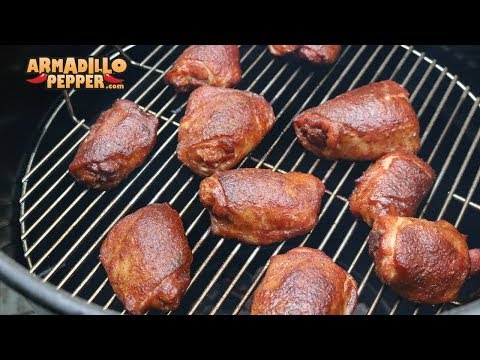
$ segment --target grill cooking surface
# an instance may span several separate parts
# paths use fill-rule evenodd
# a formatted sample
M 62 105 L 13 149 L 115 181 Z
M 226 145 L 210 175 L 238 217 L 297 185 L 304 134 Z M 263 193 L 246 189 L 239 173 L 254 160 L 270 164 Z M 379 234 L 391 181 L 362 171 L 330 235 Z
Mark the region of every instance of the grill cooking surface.
M 95 50 L 95 55 L 117 57 L 121 50 L 131 63 L 125 75 L 126 91 L 70 91 L 58 105 L 40 133 L 26 168 L 20 202 L 23 249 L 30 271 L 44 281 L 102 307 L 123 312 L 123 307 L 112 291 L 103 268 L 98 261 L 99 248 L 110 228 L 122 217 L 152 202 L 168 202 L 180 213 L 194 256 L 191 274 L 192 282 L 175 314 L 249 314 L 252 293 L 261 279 L 271 256 L 303 245 L 321 249 L 352 274 L 360 286 L 357 314 L 434 314 L 470 301 L 479 295 L 478 281 L 470 280 L 462 292 L 458 303 L 433 306 L 415 304 L 401 299 L 375 276 L 366 241 L 369 227 L 349 214 L 348 201 L 355 181 L 370 164 L 369 162 L 327 161 L 305 152 L 296 140 L 290 121 L 300 111 L 315 106 L 348 90 L 374 81 L 392 79 L 404 85 L 410 91 L 410 99 L 420 119 L 422 146 L 419 156 L 431 164 L 438 176 L 432 191 L 420 206 L 417 215 L 432 220 L 444 218 L 469 235 L 469 247 L 480 247 L 477 222 L 480 215 L 480 118 L 478 107 L 480 100 L 444 68 L 411 47 L 401 46 L 344 46 L 336 65 L 319 67 L 290 58 L 272 57 L 265 46 L 240 46 L 243 78 L 237 88 L 250 90 L 263 95 L 273 106 L 277 119 L 273 129 L 240 166 L 266 168 L 281 172 L 300 171 L 313 174 L 323 180 L 327 188 L 322 203 L 319 223 L 310 234 L 265 247 L 257 247 L 210 235 L 208 212 L 199 204 L 198 191 L 200 179 L 178 161 L 175 154 L 179 119 L 183 116 L 188 94 L 178 94 L 161 79 L 185 46 L 127 46 L 119 47 L 101 46 Z M 89 189 L 75 182 L 67 172 L 68 165 L 98 114 L 109 107 L 118 96 L 132 100 L 156 116 L 160 123 L 156 145 L 146 162 L 116 188 L 105 192 Z

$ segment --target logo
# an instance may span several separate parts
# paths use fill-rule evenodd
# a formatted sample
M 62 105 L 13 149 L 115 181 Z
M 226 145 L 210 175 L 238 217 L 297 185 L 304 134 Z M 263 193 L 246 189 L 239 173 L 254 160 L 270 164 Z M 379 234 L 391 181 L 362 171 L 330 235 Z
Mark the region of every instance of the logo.
M 35 76 L 26 80 L 28 82 L 34 84 L 45 84 L 46 89 L 124 89 L 124 80 L 120 74 L 124 73 L 127 67 L 127 62 L 123 59 L 119 58 L 112 60 L 106 57 L 99 57 L 77 58 L 72 57 L 62 58 L 39 57 L 29 59 L 26 72 L 30 75 L 35 74 Z

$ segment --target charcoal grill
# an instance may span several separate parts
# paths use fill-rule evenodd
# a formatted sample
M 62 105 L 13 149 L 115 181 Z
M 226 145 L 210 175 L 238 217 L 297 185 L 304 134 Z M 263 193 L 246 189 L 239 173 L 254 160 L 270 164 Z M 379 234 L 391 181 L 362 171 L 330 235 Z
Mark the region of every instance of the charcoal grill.
M 418 216 L 431 220 L 446 219 L 470 236 L 469 247 L 480 247 L 477 224 L 480 213 L 480 128 L 479 99 L 445 67 L 409 46 L 344 46 L 337 62 L 333 66 L 316 67 L 298 60 L 271 56 L 265 46 L 240 46 L 243 79 L 238 87 L 262 94 L 273 106 L 277 119 L 273 130 L 239 166 L 271 169 L 278 172 L 300 171 L 313 174 L 325 183 L 327 190 L 323 199 L 319 223 L 310 234 L 266 247 L 257 247 L 219 238 L 210 233 L 208 212 L 202 208 L 198 200 L 199 178 L 177 160 L 175 153 L 179 120 L 183 114 L 188 95 L 177 93 L 161 79 L 185 46 L 130 46 L 99 46 L 91 55 L 116 57 L 123 56 L 130 62 L 125 91 L 69 91 L 53 110 L 39 133 L 24 170 L 19 198 L 21 239 L 26 271 L 4 254 L 0 254 L 0 273 L 29 295 L 62 312 L 87 313 L 126 313 L 116 297 L 98 260 L 99 248 L 110 228 L 122 217 L 150 203 L 167 201 L 181 214 L 194 256 L 191 273 L 192 280 L 179 308 L 172 314 L 249 314 L 252 293 L 263 276 L 270 257 L 300 245 L 322 249 L 354 277 L 359 285 L 358 314 L 438 314 L 444 312 L 480 312 L 479 281 L 474 279 L 468 281 L 457 302 L 434 306 L 418 305 L 400 298 L 376 277 L 366 244 L 369 228 L 351 215 L 348 209 L 348 198 L 353 189 L 354 182 L 371 163 L 366 162 L 326 161 L 304 151 L 296 140 L 290 121 L 300 111 L 319 104 L 348 90 L 374 81 L 392 79 L 406 87 L 420 120 L 422 148 L 419 155 L 433 166 L 438 176 L 433 189 L 418 210 Z M 75 182 L 67 173 L 67 167 L 99 112 L 108 108 L 116 97 L 128 98 L 156 116 L 160 123 L 156 145 L 146 162 L 115 189 L 105 192 L 89 189 Z

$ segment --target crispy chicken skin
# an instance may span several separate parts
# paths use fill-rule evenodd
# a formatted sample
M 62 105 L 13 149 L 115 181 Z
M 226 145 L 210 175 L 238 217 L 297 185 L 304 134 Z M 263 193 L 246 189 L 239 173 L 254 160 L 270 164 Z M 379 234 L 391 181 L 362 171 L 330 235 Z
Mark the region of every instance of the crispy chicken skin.
M 186 290 L 190 282 L 190 266 L 192 262 L 192 253 L 189 247 L 182 222 L 177 212 L 166 204 L 151 204 L 125 217 L 113 226 L 101 247 L 100 260 L 107 273 L 108 277 L 113 289 L 127 310 L 133 314 L 142 314 L 151 308 L 167 311 L 176 309 L 179 305 L 181 297 Z
M 237 45 L 192 45 L 185 50 L 176 61 L 171 69 L 165 75 L 165 81 L 169 84 L 173 85 L 179 92 L 187 92 L 201 86 L 208 85 L 220 87 L 233 87 L 240 82 L 242 75 L 240 60 L 239 50 Z
M 401 296 L 411 301 L 430 304 L 435 304 L 455 300 L 460 289 L 468 277 L 476 274 L 479 269 L 478 249 L 468 250 L 466 235 L 462 234 L 451 224 L 443 220 L 434 222 L 415 218 L 384 215 L 376 219 L 368 239 L 369 245 L 369 251 L 374 260 L 376 272 L 380 279 L 387 284 Z
M 278 56 L 283 56 L 287 54 L 294 53 L 298 56 L 304 59 L 314 63 L 321 64 L 330 64 L 334 63 L 337 59 L 341 49 L 341 45 L 268 45 L 269 50 L 273 55 Z
M 189 98 L 185 115 L 180 121 L 178 138 L 177 155 L 179 160 L 200 176 L 208 176 L 216 172 L 230 169 L 240 162 L 243 158 L 257 146 L 272 127 L 275 121 L 275 116 L 271 105 L 261 96 L 251 92 L 233 89 L 227 89 L 205 86 L 193 91 Z
M 299 48 L 300 50 L 301 45 L 268 45 L 268 48 L 271 54 L 277 56 L 282 56 L 296 52 Z
M 297 116 L 293 122 L 298 141 L 309 151 L 320 157 L 331 159 L 364 160 L 375 160 L 387 153 L 399 150 L 415 153 L 420 149 L 419 123 L 414 110 L 409 102 L 407 90 L 395 82 L 388 80 L 371 84 L 349 91 L 334 98 L 317 107 L 306 110 Z
M 266 245 L 304 234 L 314 228 L 318 221 L 318 214 L 325 187 L 319 179 L 312 175 L 296 172 L 282 174 L 265 169 L 240 168 L 216 174 L 202 181 L 200 185 L 200 201 L 210 212 L 212 234 L 228 238 L 234 238 L 246 243 L 257 245 Z
M 109 189 L 115 187 L 135 169 L 142 164 L 155 145 L 158 122 L 156 117 L 143 111 L 138 105 L 128 100 L 116 100 L 113 106 L 101 114 L 95 124 L 91 127 L 90 132 L 81 144 L 74 159 L 69 166 L 69 172 L 78 181 L 90 187 L 97 189 Z
M 480 274 L 480 249 L 476 248 L 477 249 L 470 249 L 469 252 L 471 265 L 470 272 L 470 276 L 476 276 Z
M 347 272 L 337 265 L 325 254 L 320 250 L 302 247 L 293 249 L 284 254 L 272 257 L 263 280 L 254 293 L 251 311 L 251 315 L 349 315 L 353 313 L 357 305 L 357 285 L 354 279 Z
M 364 220 L 370 227 L 379 215 L 414 216 L 418 206 L 433 185 L 436 175 L 431 166 L 416 156 L 406 152 L 396 151 L 383 156 L 356 181 L 356 186 L 350 198 L 350 209 L 353 215 Z

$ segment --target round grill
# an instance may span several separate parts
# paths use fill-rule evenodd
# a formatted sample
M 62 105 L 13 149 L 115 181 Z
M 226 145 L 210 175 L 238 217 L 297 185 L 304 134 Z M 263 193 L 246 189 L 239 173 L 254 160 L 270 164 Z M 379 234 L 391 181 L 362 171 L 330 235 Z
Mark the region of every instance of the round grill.
M 249 314 L 252 293 L 263 276 L 270 257 L 298 246 L 316 247 L 324 251 L 341 266 L 349 271 L 359 284 L 359 314 L 435 314 L 471 301 L 479 294 L 478 283 L 467 282 L 458 302 L 434 306 L 418 305 L 401 299 L 390 289 L 382 284 L 374 273 L 366 242 L 369 228 L 350 214 L 347 201 L 354 187 L 354 182 L 371 163 L 366 162 L 326 161 L 306 152 L 297 142 L 291 124 L 292 118 L 302 110 L 315 106 L 348 90 L 374 81 L 392 79 L 406 87 L 420 120 L 422 145 L 419 156 L 431 164 L 438 176 L 433 189 L 419 208 L 417 215 L 430 220 L 445 219 L 470 236 L 469 247 L 480 247 L 480 238 L 476 237 L 480 212 L 480 148 L 480 121 L 478 107 L 480 100 L 444 67 L 408 46 L 344 46 L 338 62 L 331 66 L 318 67 L 288 58 L 277 58 L 270 55 L 265 46 L 240 46 L 243 79 L 237 88 L 250 90 L 263 95 L 273 105 L 277 118 L 274 128 L 240 166 L 272 169 L 279 172 L 300 171 L 314 174 L 325 183 L 327 190 L 322 201 L 319 223 L 310 234 L 262 248 L 219 238 L 210 234 L 208 213 L 198 202 L 199 178 L 177 160 L 175 153 L 179 120 L 183 114 L 189 94 L 178 94 L 163 82 L 162 77 L 185 47 L 181 46 L 99 46 L 92 55 L 116 57 L 122 55 L 130 61 L 125 91 L 70 91 L 58 105 L 42 129 L 26 166 L 20 201 L 23 250 L 31 273 L 89 303 L 124 313 L 124 308 L 113 293 L 103 269 L 98 260 L 99 248 L 110 228 L 122 217 L 152 202 L 168 202 L 180 213 L 194 256 L 191 273 L 192 282 L 175 314 Z M 79 145 L 100 112 L 109 107 L 117 97 L 129 98 L 156 116 L 161 121 L 156 145 L 146 162 L 116 188 L 105 192 L 85 188 L 68 175 L 67 169 Z

